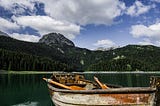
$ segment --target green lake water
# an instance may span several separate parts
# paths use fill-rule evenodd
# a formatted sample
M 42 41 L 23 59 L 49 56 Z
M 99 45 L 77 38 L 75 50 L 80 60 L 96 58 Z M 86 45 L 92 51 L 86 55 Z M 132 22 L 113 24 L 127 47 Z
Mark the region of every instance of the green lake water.
M 52 103 L 52 102 L 49 95 L 46 83 L 41 79 L 44 77 L 45 77 L 49 78 L 51 74 L 0 74 L 0 106 L 54 106 Z M 144 87 L 149 86 L 149 80 L 150 76 L 160 76 L 160 73 L 145 73 L 141 72 L 143 73 L 82 73 L 85 75 L 86 79 L 93 80 L 93 76 L 94 76 L 98 77 L 101 82 L 113 84 L 120 85 L 127 87 L 127 86 L 132 87 L 139 87 L 143 86 Z

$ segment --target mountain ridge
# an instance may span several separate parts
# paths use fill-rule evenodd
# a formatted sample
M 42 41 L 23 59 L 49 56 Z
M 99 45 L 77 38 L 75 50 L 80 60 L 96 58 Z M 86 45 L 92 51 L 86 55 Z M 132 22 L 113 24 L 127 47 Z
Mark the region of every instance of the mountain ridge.
M 41 64 L 42 70 L 52 71 L 51 70 L 58 71 L 54 69 L 58 69 L 64 71 L 70 70 L 77 71 L 82 71 L 86 70 L 91 71 L 100 71 L 98 70 L 105 71 L 125 71 L 123 70 L 133 71 L 137 70 L 144 71 L 149 71 L 147 70 L 155 71 L 160 70 L 160 65 L 159 67 L 160 61 L 160 48 L 155 46 L 149 45 L 145 46 L 135 45 L 128 45 L 124 47 L 118 48 L 112 50 L 104 51 L 93 51 L 83 48 L 75 47 L 75 46 L 52 44 L 54 45 L 48 45 L 44 43 L 39 43 L 41 42 L 34 43 L 17 40 L 10 37 L 2 36 L 0 36 L 0 62 L 1 64 L 0 69 L 9 69 L 13 70 L 17 69 L 18 70 L 22 69 L 31 70 L 36 70 L 35 65 L 40 66 L 37 64 Z M 16 63 L 20 65 L 15 65 L 14 62 L 10 63 L 10 61 L 15 61 Z M 33 61 L 29 61 L 30 58 Z M 54 62 L 54 66 L 53 68 L 53 64 Z M 26 66 L 27 64 L 28 68 Z

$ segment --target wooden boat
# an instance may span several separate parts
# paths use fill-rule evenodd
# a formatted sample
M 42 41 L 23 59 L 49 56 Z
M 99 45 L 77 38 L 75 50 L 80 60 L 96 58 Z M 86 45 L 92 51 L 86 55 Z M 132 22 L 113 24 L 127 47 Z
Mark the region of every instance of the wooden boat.
M 119 106 L 154 106 L 155 104 L 156 90 L 156 86 L 153 86 L 153 82 L 151 87 L 124 87 L 112 85 L 108 85 L 102 84 L 99 80 L 95 78 L 95 80 L 98 80 L 98 83 L 97 81 L 93 82 L 85 79 L 83 75 L 79 75 L 70 73 L 62 73 L 58 74 L 53 74 L 50 79 L 43 79 L 50 83 L 47 84 L 49 89 L 50 95 L 52 100 L 56 106 L 106 106 L 110 105 Z M 105 87 L 103 88 L 102 86 L 104 85 Z M 158 83 L 156 82 L 154 82 L 154 83 Z

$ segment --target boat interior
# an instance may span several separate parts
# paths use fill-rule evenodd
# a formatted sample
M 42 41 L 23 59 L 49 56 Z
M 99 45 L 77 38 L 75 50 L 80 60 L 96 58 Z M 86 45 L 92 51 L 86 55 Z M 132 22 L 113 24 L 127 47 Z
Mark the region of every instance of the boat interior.
M 52 80 L 61 84 L 68 86 L 76 86 L 84 88 L 87 90 L 98 89 L 102 89 L 102 88 L 99 83 L 106 86 L 108 87 L 106 88 L 118 88 L 122 87 L 122 86 L 110 84 L 104 84 L 99 81 L 100 82 L 98 83 L 95 81 L 86 80 L 83 75 L 79 74 L 75 74 L 69 73 L 68 74 L 64 73 L 58 74 L 60 73 L 56 74 L 55 73 L 49 78 Z M 56 84 L 52 84 L 52 86 L 53 86 L 60 89 L 64 89 L 63 87 L 55 85 Z

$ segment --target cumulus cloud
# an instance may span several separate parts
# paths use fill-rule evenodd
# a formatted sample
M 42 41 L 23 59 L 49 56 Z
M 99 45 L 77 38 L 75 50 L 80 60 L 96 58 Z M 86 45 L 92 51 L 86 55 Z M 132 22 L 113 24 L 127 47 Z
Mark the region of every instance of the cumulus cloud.
M 143 38 L 143 41 L 137 43 L 140 45 L 151 45 L 160 46 L 160 39 L 154 40 L 149 40 L 151 39 L 144 40 Z
M 16 30 L 20 28 L 15 22 L 12 22 L 6 19 L 0 17 L 0 30 L 4 32 L 8 32 L 10 30 Z
M 133 25 L 131 28 L 130 35 L 131 33 L 133 37 L 138 38 L 144 38 L 146 39 L 141 42 L 139 42 L 139 44 L 146 45 L 153 45 L 160 46 L 160 42 L 159 44 L 160 40 L 160 29 L 159 31 L 160 27 L 160 23 L 156 23 L 148 26 L 142 25 Z
M 40 38 L 39 36 L 32 35 L 22 34 L 16 33 L 12 33 L 14 34 L 10 34 L 10 36 L 16 39 L 24 41 L 33 42 L 38 42 Z
M 94 44 L 95 46 L 108 47 L 112 47 L 116 45 L 114 42 L 108 39 L 103 39 L 105 40 L 99 40 Z
M 55 18 L 56 19 L 65 20 L 74 23 L 82 25 L 93 24 L 103 24 L 108 25 L 112 24 L 114 19 L 122 14 L 122 11 L 126 8 L 124 3 L 118 0 L 46 0 L 38 0 L 45 4 L 45 12 L 49 15 Z
M 151 42 L 145 42 L 141 41 L 143 42 L 138 42 L 139 45 L 155 45 Z
M 7 24 L 4 24 L 6 27 L 2 29 L 8 28 L 6 29 L 12 29 L 13 24 L 14 25 L 13 29 L 15 26 L 20 27 L 30 27 L 38 31 L 40 35 L 43 35 L 52 32 L 56 32 L 64 34 L 67 38 L 72 39 L 73 39 L 80 33 L 81 25 L 94 24 L 101 24 L 110 25 L 114 23 L 114 19 L 119 16 L 122 15 L 123 10 L 126 8 L 124 2 L 117 0 L 77 0 L 46 0 L 0 0 L 0 6 L 10 11 L 15 15 L 13 16 L 12 17 L 12 22 L 9 23 L 12 25 L 8 25 L 7 21 L 6 22 Z M 30 16 L 24 16 L 26 10 L 31 12 L 34 11 L 36 2 L 37 3 L 43 3 L 44 5 L 44 11 L 46 12 L 47 16 L 36 16 L 36 14 L 30 14 Z
M 9 10 L 16 15 L 25 12 L 25 9 L 27 9 L 31 11 L 34 11 L 35 7 L 35 3 L 43 3 L 45 6 L 45 11 L 48 15 L 57 20 L 63 20 L 77 24 L 83 25 L 92 24 L 103 24 L 108 25 L 112 24 L 114 19 L 122 14 L 123 10 L 126 8 L 124 2 L 117 0 L 46 0 L 48 1 L 44 0 L 0 0 L 0 6 L 4 7 L 4 8 Z
M 126 12 L 127 15 L 134 16 L 138 16 L 147 12 L 153 7 L 151 6 L 142 4 L 140 1 L 136 1 L 132 6 L 128 7 L 128 8 Z
M 25 6 L 30 8 L 33 9 L 34 5 L 35 4 L 32 4 L 34 0 L 22 0 L 24 1 L 20 0 L 0 0 L 0 5 L 6 8 L 7 9 L 9 9 L 17 4 Z
M 31 11 L 33 11 L 34 10 L 35 0 L 0 0 L 0 6 L 4 7 L 6 10 L 10 10 L 13 14 L 18 15 L 16 14 L 21 14 L 25 12 L 25 9 L 27 9 Z
M 137 43 L 140 45 L 154 45 L 154 43 L 151 43 L 153 42 L 149 39 L 145 39 L 147 38 L 143 39 L 143 41 Z
M 138 38 L 141 37 L 143 37 L 156 38 L 160 39 L 160 29 L 159 31 L 160 27 L 160 23 L 155 23 L 157 24 L 153 24 L 149 26 L 141 25 L 134 25 L 131 27 L 131 31 L 130 32 L 133 36 L 134 37 Z
M 0 0 L 0 6 L 1 6 L 11 11 L 16 15 L 12 17 L 12 22 L 2 18 L 0 18 L 0 23 L 5 23 L 0 26 L 0 28 L 2 31 L 10 29 L 14 30 L 18 29 L 22 27 L 30 27 L 36 30 L 42 35 L 52 32 L 56 32 L 64 34 L 67 38 L 72 39 L 74 39 L 80 32 L 81 27 L 89 24 L 93 24 L 97 25 L 101 24 L 108 25 L 112 25 L 117 17 L 122 16 L 126 10 L 126 14 L 133 16 L 137 16 L 141 14 L 145 13 L 150 10 L 152 6 L 142 4 L 140 1 L 136 1 L 131 7 L 126 8 L 125 4 L 123 1 L 117 0 Z M 36 14 L 29 14 L 33 16 L 22 16 L 25 14 L 23 14 L 26 10 L 33 11 L 34 11 L 35 7 L 35 3 L 43 3 L 44 5 L 44 11 L 46 12 L 47 16 L 36 16 Z M 97 45 L 103 45 L 107 46 L 104 44 L 110 45 L 114 44 L 115 43 L 109 40 L 99 40 L 98 42 L 97 40 Z M 142 32 L 134 33 L 138 28 L 136 30 L 136 26 L 135 27 L 134 25 L 131 32 L 135 37 L 138 36 L 142 36 Z M 142 26 L 137 26 L 138 27 L 144 28 L 143 29 L 145 34 L 145 30 L 149 31 L 147 26 L 140 25 Z M 17 38 L 21 35 L 24 37 L 22 34 L 15 34 L 13 35 L 18 37 Z M 17 14 L 21 14 L 22 15 L 17 15 Z M 152 33 L 152 31 L 149 32 Z
M 63 34 L 66 35 L 67 38 L 71 39 L 75 38 L 76 35 L 79 34 L 80 30 L 80 26 L 64 21 L 59 21 L 52 18 L 48 16 L 23 16 L 19 17 L 12 17 L 12 19 L 20 25 L 22 25 L 24 27 L 30 27 L 36 30 L 42 35 L 52 32 L 58 32 Z

